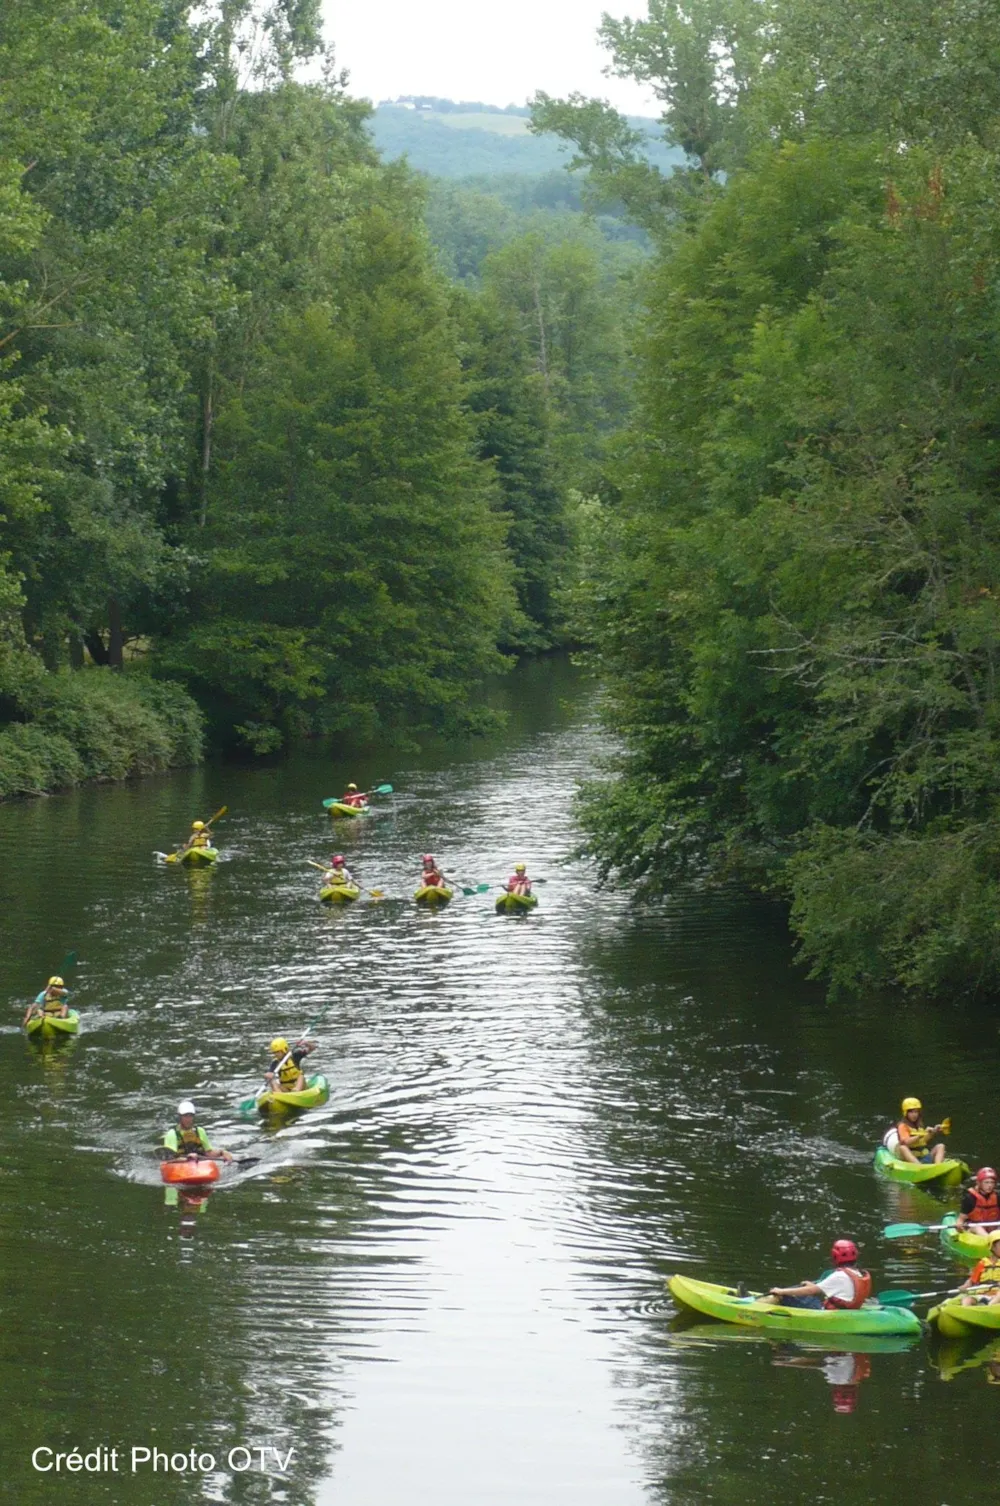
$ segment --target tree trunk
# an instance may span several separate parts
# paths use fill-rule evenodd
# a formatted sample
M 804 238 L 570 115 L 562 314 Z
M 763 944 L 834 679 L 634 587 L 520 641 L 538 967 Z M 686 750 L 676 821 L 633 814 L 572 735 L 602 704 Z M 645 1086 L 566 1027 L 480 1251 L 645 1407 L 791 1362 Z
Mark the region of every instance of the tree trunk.
M 108 604 L 109 630 L 108 655 L 107 662 L 112 669 L 120 671 L 123 667 L 123 637 L 120 604 L 116 597 L 110 597 Z
M 108 650 L 100 634 L 96 632 L 89 632 L 84 635 L 84 643 L 95 665 L 106 666 L 109 661 Z

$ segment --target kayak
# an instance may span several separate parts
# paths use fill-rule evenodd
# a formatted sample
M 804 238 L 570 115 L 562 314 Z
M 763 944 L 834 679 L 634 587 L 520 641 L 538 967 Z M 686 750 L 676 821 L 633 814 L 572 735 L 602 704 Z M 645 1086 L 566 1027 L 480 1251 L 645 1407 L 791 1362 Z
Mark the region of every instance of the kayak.
M 329 1085 L 325 1076 L 318 1074 L 306 1078 L 306 1087 L 300 1091 L 286 1092 L 267 1090 L 256 1103 L 260 1113 L 285 1110 L 307 1110 L 325 1103 L 329 1097 Z
M 877 1170 L 892 1181 L 909 1184 L 924 1184 L 936 1181 L 941 1186 L 956 1185 L 971 1173 L 969 1167 L 958 1159 L 948 1158 L 938 1163 L 933 1162 L 916 1164 L 905 1162 L 892 1155 L 884 1146 L 879 1146 L 875 1153 L 874 1163 Z
M 321 900 L 328 903 L 341 904 L 357 900 L 361 892 L 360 888 L 353 885 L 342 884 L 328 886 L 322 889 L 319 896 Z
M 958 1215 L 953 1212 L 944 1216 L 940 1233 L 940 1241 L 947 1252 L 957 1258 L 970 1262 L 974 1262 L 988 1253 L 990 1240 L 997 1229 L 985 1229 L 981 1226 L 972 1225 L 961 1231 L 956 1228 Z
M 446 886 L 432 886 L 422 886 L 415 891 L 414 898 L 416 902 L 430 905 L 447 903 L 453 898 L 453 890 Z
M 25 1028 L 29 1037 L 40 1039 L 50 1039 L 78 1034 L 79 1028 L 79 1014 L 71 1008 L 66 1017 L 48 1015 L 36 1016 L 29 1020 Z
M 359 807 L 348 805 L 338 801 L 328 807 L 330 815 L 335 818 L 343 818 L 354 819 L 371 813 L 371 807 L 367 805 Z
M 522 895 L 517 895 L 505 893 L 497 897 L 495 909 L 497 913 L 516 913 L 529 910 L 537 906 L 537 898 L 534 894 Z
M 964 1307 L 960 1297 L 953 1297 L 946 1300 L 928 1312 L 928 1322 L 936 1326 L 942 1337 L 957 1338 L 965 1336 L 976 1330 L 1000 1331 L 1000 1303 L 983 1303 Z
M 193 866 L 207 866 L 216 862 L 219 856 L 218 850 L 212 847 L 191 847 L 182 852 L 170 853 L 166 858 L 166 863 L 180 863 Z
M 902 1333 L 831 1335 L 796 1332 L 793 1339 L 796 1349 L 815 1354 L 836 1354 L 851 1353 L 866 1354 L 907 1352 L 919 1337 L 912 1329 Z M 667 1334 L 670 1345 L 694 1347 L 725 1344 L 777 1343 L 775 1336 L 761 1328 L 707 1321 L 692 1321 L 696 1315 L 686 1312 L 673 1320 Z
M 160 1166 L 162 1181 L 172 1185 L 184 1184 L 188 1185 L 205 1184 L 217 1181 L 220 1175 L 219 1165 L 216 1161 L 207 1159 L 185 1159 L 170 1161 L 161 1161 Z
M 677 1275 L 668 1279 L 668 1288 L 677 1302 L 694 1311 L 719 1320 L 775 1332 L 797 1332 L 828 1335 L 866 1334 L 870 1335 L 920 1333 L 920 1320 L 907 1308 L 883 1307 L 873 1300 L 856 1310 L 825 1310 L 790 1308 L 765 1300 L 761 1294 L 752 1294 L 742 1297 L 734 1289 Z

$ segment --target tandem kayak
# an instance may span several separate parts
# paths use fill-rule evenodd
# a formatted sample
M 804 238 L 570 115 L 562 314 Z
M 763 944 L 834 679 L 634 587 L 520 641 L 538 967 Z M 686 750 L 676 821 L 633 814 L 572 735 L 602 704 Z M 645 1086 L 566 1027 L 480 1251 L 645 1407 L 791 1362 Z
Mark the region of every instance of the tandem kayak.
M 944 1216 L 940 1233 L 940 1241 L 946 1251 L 957 1258 L 971 1263 L 989 1253 L 990 1241 L 996 1232 L 994 1227 L 972 1225 L 961 1231 L 956 1227 L 958 1215 L 953 1212 Z
M 414 899 L 418 903 L 433 905 L 438 904 L 445 904 L 453 898 L 453 890 L 446 886 L 431 885 L 418 888 L 414 895 Z
M 267 1090 L 257 1101 L 257 1107 L 260 1113 L 288 1110 L 307 1110 L 323 1104 L 329 1099 L 329 1086 L 326 1077 L 320 1074 L 307 1077 L 305 1088 L 299 1091 L 285 1092 Z
M 495 909 L 497 913 L 517 913 L 529 910 L 537 906 L 537 898 L 534 894 L 524 895 L 519 895 L 504 893 L 497 897 Z
M 194 866 L 207 866 L 218 861 L 219 854 L 218 850 L 212 847 L 193 847 L 183 851 L 169 854 L 166 858 L 166 863 L 179 863 Z
M 908 1184 L 936 1183 L 941 1186 L 956 1185 L 971 1173 L 967 1164 L 955 1158 L 947 1158 L 939 1163 L 932 1162 L 915 1164 L 903 1161 L 894 1156 L 882 1145 L 875 1151 L 874 1164 L 878 1171 L 892 1181 Z
M 826 1310 L 789 1308 L 765 1299 L 762 1294 L 749 1294 L 742 1298 L 735 1289 L 676 1275 L 668 1279 L 668 1288 L 677 1302 L 694 1311 L 719 1320 L 774 1332 L 799 1332 L 814 1335 L 841 1335 L 860 1334 L 875 1335 L 921 1333 L 920 1319 L 908 1308 L 886 1307 L 870 1301 L 858 1310 Z
M 25 1028 L 28 1036 L 37 1039 L 53 1039 L 77 1034 L 79 1030 L 79 1014 L 71 1008 L 66 1017 L 50 1015 L 36 1015 L 28 1021 Z
M 221 1169 L 216 1161 L 207 1159 L 186 1158 L 181 1160 L 165 1161 L 160 1162 L 161 1177 L 164 1183 L 172 1185 L 200 1185 L 218 1181 Z
M 355 901 L 360 897 L 361 889 L 355 885 L 341 884 L 324 887 L 320 892 L 320 898 L 324 903 L 341 904 Z
M 353 819 L 367 815 L 371 813 L 371 807 L 367 805 L 361 807 L 349 805 L 338 801 L 328 807 L 331 817 Z
M 991 1331 L 1000 1333 L 1000 1303 L 979 1303 L 969 1306 L 963 1306 L 960 1296 L 948 1299 L 929 1311 L 927 1321 L 936 1327 L 944 1338 L 959 1338 L 967 1336 L 975 1331 Z

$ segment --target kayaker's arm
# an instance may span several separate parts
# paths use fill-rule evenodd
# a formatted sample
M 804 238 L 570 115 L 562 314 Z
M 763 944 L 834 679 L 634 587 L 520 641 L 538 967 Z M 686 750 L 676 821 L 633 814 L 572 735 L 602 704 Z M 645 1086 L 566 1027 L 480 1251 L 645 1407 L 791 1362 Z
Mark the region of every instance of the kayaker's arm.
M 794 1287 L 779 1288 L 775 1287 L 770 1290 L 769 1296 L 779 1300 L 786 1297 L 813 1296 L 823 1298 L 825 1294 L 821 1287 L 810 1281 L 806 1281 Z

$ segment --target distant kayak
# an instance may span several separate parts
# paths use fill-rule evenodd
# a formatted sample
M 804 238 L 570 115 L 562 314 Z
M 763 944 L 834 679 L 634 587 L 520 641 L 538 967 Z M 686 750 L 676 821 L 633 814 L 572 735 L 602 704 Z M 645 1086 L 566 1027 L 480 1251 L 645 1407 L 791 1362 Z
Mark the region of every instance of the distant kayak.
M 320 1074 L 307 1077 L 305 1088 L 297 1092 L 267 1091 L 257 1100 L 258 1111 L 262 1113 L 286 1110 L 307 1110 L 326 1103 L 329 1097 L 329 1086 L 326 1077 Z
M 948 1299 L 928 1312 L 928 1322 L 937 1329 L 944 1338 L 958 1338 L 967 1336 L 976 1331 L 989 1331 L 1000 1332 L 1000 1303 L 980 1303 L 970 1306 L 963 1305 L 960 1296 Z
M 947 1158 L 939 1163 L 932 1162 L 915 1164 L 898 1159 L 883 1146 L 879 1146 L 875 1154 L 874 1163 L 877 1170 L 889 1179 L 900 1183 L 913 1184 L 936 1183 L 942 1186 L 956 1185 L 969 1175 L 969 1167 L 962 1161 L 952 1158 Z
M 537 898 L 534 894 L 520 895 L 505 893 L 497 897 L 495 908 L 497 913 L 516 913 L 529 910 L 537 906 Z
M 172 1185 L 200 1185 L 218 1181 L 221 1169 L 216 1161 L 207 1159 L 186 1159 L 160 1162 L 161 1177 L 164 1183 Z
M 79 1028 L 79 1014 L 71 1008 L 66 1017 L 51 1015 L 37 1015 L 30 1019 L 25 1027 L 28 1037 L 40 1039 L 50 1039 L 78 1034 Z
M 194 866 L 207 866 L 218 861 L 219 854 L 218 850 L 212 847 L 192 847 L 183 851 L 170 854 L 166 857 L 166 863 L 179 863 Z
M 352 885 L 342 884 L 327 886 L 320 891 L 320 899 L 324 902 L 334 904 L 341 904 L 354 901 L 359 898 L 361 891 L 359 887 Z
M 996 1230 L 973 1224 L 961 1231 L 956 1227 L 958 1215 L 952 1212 L 944 1216 L 940 1233 L 941 1244 L 948 1253 L 958 1258 L 972 1263 L 989 1253 L 990 1243 Z
M 335 818 L 342 818 L 353 819 L 371 814 L 371 805 L 357 806 L 351 806 L 338 801 L 331 804 L 328 808 L 331 816 Z
M 433 905 L 446 903 L 453 898 L 453 890 L 446 886 L 437 886 L 432 885 L 419 887 L 413 896 L 417 903 Z
M 920 1321 L 912 1311 L 903 1307 L 884 1307 L 872 1301 L 855 1310 L 831 1310 L 784 1307 L 778 1302 L 765 1301 L 762 1294 L 740 1295 L 735 1289 L 676 1275 L 668 1279 L 668 1287 L 675 1300 L 687 1308 L 722 1321 L 777 1332 L 807 1332 L 814 1335 L 868 1334 L 872 1335 L 921 1333 Z

